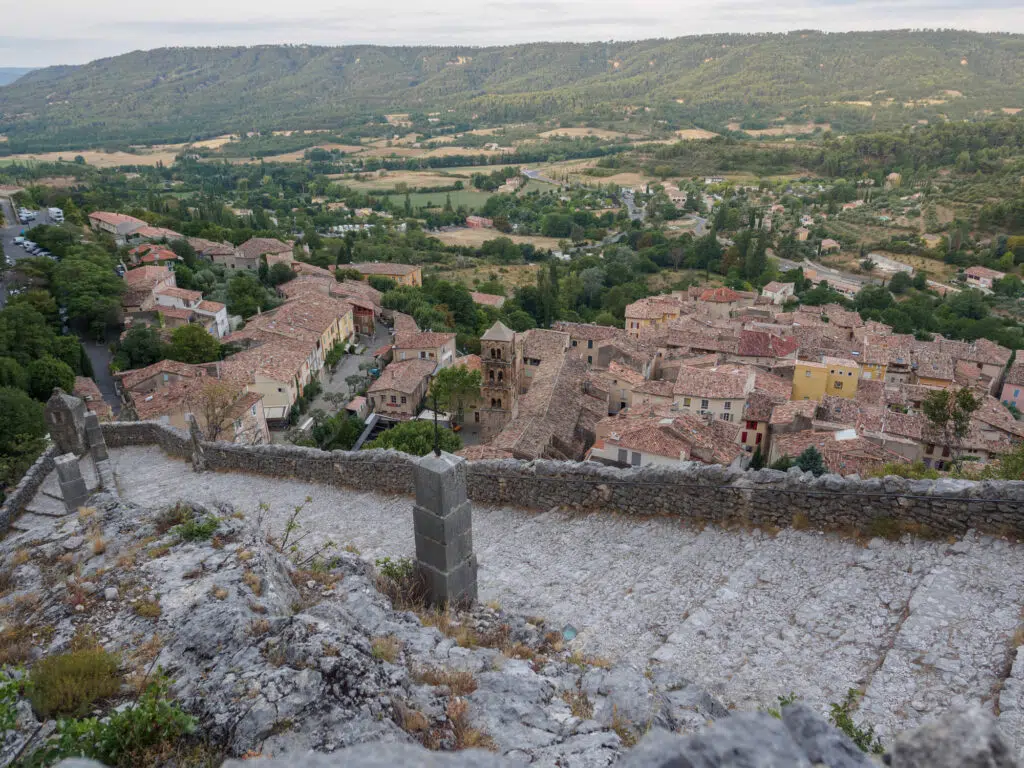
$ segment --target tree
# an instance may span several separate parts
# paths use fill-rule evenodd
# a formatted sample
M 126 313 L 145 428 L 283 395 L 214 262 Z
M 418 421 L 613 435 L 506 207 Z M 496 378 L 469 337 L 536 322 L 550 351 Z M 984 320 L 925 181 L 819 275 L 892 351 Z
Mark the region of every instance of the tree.
M 232 426 L 236 418 L 236 405 L 240 392 L 238 387 L 226 381 L 211 377 L 201 377 L 195 381 L 186 398 L 188 409 L 195 416 L 206 439 L 212 441 L 219 440 Z M 242 436 L 230 433 L 228 442 L 254 443 L 254 439 L 244 440 Z
M 822 455 L 817 448 L 810 446 L 801 453 L 795 461 L 795 465 L 805 472 L 812 472 L 816 477 L 826 473 L 827 469 Z
M 227 306 L 229 313 L 241 315 L 244 319 L 256 314 L 258 310 L 270 308 L 269 295 L 264 287 L 254 275 L 244 272 L 233 275 L 228 282 L 227 293 Z
M 312 436 L 318 447 L 322 450 L 351 450 L 365 428 L 365 424 L 358 418 L 345 412 L 340 412 L 316 424 L 312 431 Z
M 46 430 L 42 405 L 31 398 L 22 390 L 9 387 L 0 387 L 0 487 L 7 487 L 16 483 L 43 449 L 43 440 Z
M 126 333 L 119 346 L 113 360 L 113 367 L 120 371 L 145 367 L 166 358 L 167 354 L 166 346 L 156 328 L 148 326 L 133 327 Z
M 382 293 L 386 293 L 398 287 L 398 283 L 394 279 L 378 275 L 370 275 L 367 281 L 370 286 Z
M 760 445 L 757 445 L 753 454 L 752 455 L 748 468 L 751 470 L 757 470 L 762 469 L 765 465 L 765 458 L 762 452 Z
M 894 294 L 899 295 L 903 294 L 913 286 L 913 279 L 910 275 L 903 271 L 899 271 L 889 280 L 889 291 Z
M 430 390 L 430 404 L 434 402 L 433 398 L 437 398 L 437 407 L 449 413 L 454 412 L 456 424 L 463 422 L 465 404 L 479 397 L 482 384 L 482 373 L 478 370 L 472 370 L 462 364 L 442 369 L 437 373 L 432 382 Z
M 281 262 L 277 262 L 269 268 L 267 279 L 270 285 L 276 286 L 287 282 L 295 278 L 295 274 L 288 264 Z
M 59 387 L 69 393 L 73 391 L 75 380 L 75 372 L 65 363 L 50 356 L 46 356 L 30 363 L 26 370 L 28 377 L 29 393 L 38 400 L 45 401 L 51 396 L 54 388 Z
M 434 440 L 434 422 L 423 420 L 412 420 L 398 425 L 388 430 L 363 448 L 368 449 L 392 449 L 404 452 L 414 456 L 425 456 L 433 450 Z M 453 453 L 462 448 L 462 442 L 458 435 L 449 430 L 438 427 L 440 447 L 442 451 Z
M 28 375 L 22 366 L 14 359 L 10 357 L 0 357 L 0 387 L 9 387 L 23 390 L 27 390 L 28 386 Z
M 954 392 L 947 390 L 938 390 L 930 394 L 922 403 L 922 409 L 931 426 L 941 434 L 945 446 L 950 449 L 952 462 L 955 468 L 959 469 L 962 462 L 962 444 L 969 432 L 972 414 L 980 408 L 981 404 L 968 389 L 964 388 Z
M 171 342 L 167 350 L 167 358 L 181 362 L 195 364 L 215 361 L 221 359 L 221 344 L 206 329 L 199 325 L 191 324 L 177 328 L 173 333 Z

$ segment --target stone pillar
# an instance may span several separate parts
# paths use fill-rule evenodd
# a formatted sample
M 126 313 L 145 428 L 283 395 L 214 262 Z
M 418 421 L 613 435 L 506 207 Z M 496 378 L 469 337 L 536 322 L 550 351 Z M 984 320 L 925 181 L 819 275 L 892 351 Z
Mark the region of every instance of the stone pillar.
M 203 436 L 197 420 L 193 414 L 189 414 L 188 418 L 191 443 L 191 461 L 195 472 L 203 472 L 206 468 L 205 454 L 202 442 Z
M 55 463 L 60 487 L 66 510 L 69 512 L 73 512 L 85 504 L 88 498 L 88 488 L 82 475 L 77 456 L 71 452 L 55 458 Z
M 98 417 L 95 413 L 89 412 L 85 418 L 85 428 L 86 438 L 92 458 L 95 464 L 107 460 L 109 456 Z
M 477 560 L 472 548 L 471 505 L 467 498 L 466 485 L 466 461 L 447 452 L 438 457 L 432 453 L 418 461 L 414 470 L 416 500 L 413 512 L 416 550 L 419 572 L 425 584 L 428 600 L 433 604 L 465 605 L 476 602 L 478 594 L 477 585 Z
M 87 449 L 85 429 L 86 408 L 83 400 L 69 395 L 58 387 L 53 392 L 45 407 L 45 419 L 50 436 L 62 453 L 73 453 L 77 456 L 83 455 Z

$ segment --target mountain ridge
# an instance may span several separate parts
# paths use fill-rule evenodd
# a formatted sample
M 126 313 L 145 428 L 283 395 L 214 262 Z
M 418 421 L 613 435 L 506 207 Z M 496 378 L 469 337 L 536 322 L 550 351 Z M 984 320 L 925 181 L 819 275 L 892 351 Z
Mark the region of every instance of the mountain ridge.
M 117 142 L 185 141 L 229 132 L 310 128 L 351 129 L 386 111 L 434 111 L 466 123 L 475 118 L 491 123 L 555 118 L 621 119 L 625 107 L 646 106 L 671 126 L 695 125 L 721 129 L 729 118 L 771 118 L 773 111 L 794 119 L 857 119 L 858 101 L 884 111 L 883 122 L 943 112 L 950 119 L 969 118 L 983 112 L 1024 106 L 1024 34 L 897 30 L 878 32 L 828 33 L 809 31 L 751 35 L 730 34 L 604 43 L 536 43 L 502 46 L 273 46 L 152 49 L 97 60 L 86 65 L 49 67 L 33 71 L 0 90 L 0 132 L 9 136 L 10 152 Z M 865 130 L 878 116 L 864 116 Z

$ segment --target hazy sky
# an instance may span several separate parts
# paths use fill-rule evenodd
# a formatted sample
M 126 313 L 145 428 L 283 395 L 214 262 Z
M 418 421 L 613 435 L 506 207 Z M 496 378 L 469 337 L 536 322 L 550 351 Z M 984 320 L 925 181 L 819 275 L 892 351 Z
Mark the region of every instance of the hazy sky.
M 172 46 L 240 45 L 288 42 L 333 45 L 353 43 L 406 44 L 495 44 L 548 40 L 624 40 L 721 32 L 784 31 L 809 28 L 836 31 L 901 28 L 956 28 L 990 31 L 1024 32 L 1024 2 L 1017 0 L 621 0 L 443 0 L 435 4 L 412 0 L 389 0 L 381 4 L 350 0 L 177 0 L 161 3 L 126 0 L 52 0 L 44 4 L 14 0 L 5 3 L 0 31 L 0 66 L 38 66 L 80 63 L 133 50 Z

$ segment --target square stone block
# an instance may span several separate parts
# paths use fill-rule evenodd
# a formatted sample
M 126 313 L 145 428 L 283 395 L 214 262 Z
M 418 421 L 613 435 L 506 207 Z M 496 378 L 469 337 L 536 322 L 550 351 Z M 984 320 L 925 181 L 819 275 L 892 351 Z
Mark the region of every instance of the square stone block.
M 59 481 L 62 484 L 81 478 L 81 469 L 76 455 L 72 453 L 68 453 L 55 458 L 55 465 Z
M 416 492 L 416 504 L 442 517 L 466 500 L 466 476 L 465 459 L 444 452 L 439 457 L 431 454 L 419 460 L 414 467 L 414 480 Z
M 442 571 L 451 571 L 473 555 L 471 531 L 467 531 L 459 536 L 453 538 L 444 543 L 422 536 L 417 536 L 415 540 L 417 560 Z
M 476 602 L 478 597 L 477 580 L 477 561 L 474 555 L 455 569 L 448 572 L 443 572 L 423 563 L 419 564 L 420 573 L 427 588 L 428 599 L 434 604 L 438 605 L 447 604 L 470 604 Z
M 438 542 L 446 542 L 459 535 L 471 530 L 472 514 L 472 504 L 467 500 L 454 508 L 446 515 L 440 516 L 418 505 L 413 507 L 414 529 L 416 537 L 424 536 Z

